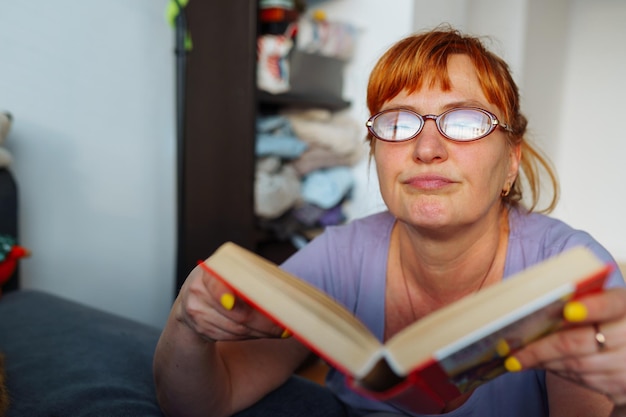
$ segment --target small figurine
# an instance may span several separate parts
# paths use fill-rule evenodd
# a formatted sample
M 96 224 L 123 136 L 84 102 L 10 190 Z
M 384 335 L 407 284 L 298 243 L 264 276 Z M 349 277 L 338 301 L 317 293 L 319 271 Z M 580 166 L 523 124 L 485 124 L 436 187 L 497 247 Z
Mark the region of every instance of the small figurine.
M 19 259 L 30 256 L 30 251 L 22 246 L 17 245 L 15 239 L 7 235 L 0 235 L 0 294 L 2 285 L 6 283 L 12 276 L 17 266 Z

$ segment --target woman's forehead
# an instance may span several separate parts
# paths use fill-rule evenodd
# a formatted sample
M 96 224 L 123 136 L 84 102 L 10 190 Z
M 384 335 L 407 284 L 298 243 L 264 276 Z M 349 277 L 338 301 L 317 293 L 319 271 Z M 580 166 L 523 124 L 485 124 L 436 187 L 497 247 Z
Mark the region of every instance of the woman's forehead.
M 419 83 L 407 86 L 396 95 L 387 99 L 383 107 L 390 103 L 404 102 L 411 107 L 420 107 L 419 102 L 436 105 L 443 109 L 456 106 L 471 106 L 484 107 L 488 102 L 479 80 L 477 72 L 471 59 L 464 55 L 451 55 L 446 68 L 446 83 L 441 78 L 441 74 L 423 74 L 426 76 Z M 411 105 L 414 100 L 418 102 Z

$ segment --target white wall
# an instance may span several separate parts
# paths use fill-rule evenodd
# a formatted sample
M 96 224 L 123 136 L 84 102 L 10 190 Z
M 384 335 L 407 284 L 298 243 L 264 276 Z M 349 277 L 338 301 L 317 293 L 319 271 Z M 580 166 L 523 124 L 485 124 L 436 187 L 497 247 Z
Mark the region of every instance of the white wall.
M 173 32 L 164 18 L 167 0 L 117 0 L 96 2 L 75 0 L 22 0 L 14 2 L 3 2 L 0 14 L 0 109 L 12 112 L 15 119 L 7 144 L 14 157 L 13 171 L 19 181 L 21 242 L 32 250 L 33 256 L 22 263 L 23 287 L 43 289 L 145 322 L 160 326 L 164 321 L 172 300 L 174 285 L 175 232 L 174 217 L 174 153 Z
M 12 111 L 16 120 L 8 142 L 15 159 L 13 168 L 20 185 L 22 243 L 33 249 L 33 257 L 21 263 L 24 287 L 44 289 L 157 326 L 164 322 L 173 296 L 175 251 L 174 104 L 174 72 L 173 33 L 163 18 L 167 0 L 113 0 L 105 2 L 24 0 L 3 3 L 0 15 L 0 109 Z M 315 5 L 327 10 L 329 18 L 349 19 L 362 29 L 357 55 L 346 71 L 345 94 L 355 105 L 348 111 L 362 122 L 366 121 L 365 88 L 371 67 L 386 48 L 407 33 L 446 21 L 472 33 L 493 36 L 493 48 L 508 60 L 521 87 L 524 103 L 535 139 L 553 158 L 562 181 L 563 199 L 555 215 L 593 234 L 620 259 L 626 259 L 626 247 L 620 242 L 626 221 L 620 212 L 623 151 L 626 147 L 620 128 L 626 83 L 622 69 L 626 67 L 626 50 L 621 46 L 625 37 L 626 3 L 619 0 L 501 0 L 393 0 L 335 0 Z M 364 162 L 356 167 L 358 182 L 351 218 L 383 209 L 373 170 Z
M 564 83 L 559 118 L 559 150 L 556 161 L 561 178 L 563 197 L 556 215 L 576 226 L 590 232 L 621 260 L 626 260 L 626 217 L 623 209 L 626 205 L 626 195 L 624 191 L 626 136 L 623 129 L 626 106 L 626 49 L 624 45 L 626 38 L 626 2 L 618 0 L 599 0 L 592 2 L 581 0 L 571 0 L 570 20 L 566 50 L 566 63 L 563 78 Z

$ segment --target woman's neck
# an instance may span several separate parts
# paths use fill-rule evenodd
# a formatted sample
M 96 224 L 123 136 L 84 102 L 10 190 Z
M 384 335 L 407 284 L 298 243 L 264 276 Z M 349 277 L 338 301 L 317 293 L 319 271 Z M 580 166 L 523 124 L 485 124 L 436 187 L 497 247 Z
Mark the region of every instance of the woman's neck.
M 503 208 L 496 211 L 493 216 L 480 224 L 475 224 L 456 232 L 449 239 L 443 239 L 439 236 L 431 236 L 399 221 L 394 228 L 397 256 L 410 293 L 416 295 L 415 306 L 420 305 L 430 310 L 438 308 L 493 283 L 501 280 L 505 261 L 508 242 L 508 210 Z

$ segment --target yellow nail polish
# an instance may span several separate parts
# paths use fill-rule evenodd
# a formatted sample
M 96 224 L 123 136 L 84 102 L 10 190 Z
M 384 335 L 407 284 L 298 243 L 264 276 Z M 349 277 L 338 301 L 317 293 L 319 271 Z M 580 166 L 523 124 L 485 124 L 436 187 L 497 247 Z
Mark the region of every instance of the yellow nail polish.
M 281 335 L 282 340 L 283 339 L 288 338 L 292 335 L 291 333 L 288 329 L 284 329 L 284 330 Z
M 506 340 L 502 339 L 501 338 L 496 345 L 495 350 L 496 348 L 496 352 L 500 357 L 504 357 L 507 356 L 510 352 L 510 348 Z
M 235 297 L 233 294 L 229 293 L 225 293 L 221 296 L 220 301 L 222 306 L 227 310 L 232 310 L 234 306 L 235 302 Z
M 504 362 L 504 365 L 507 371 L 512 372 L 518 372 L 522 370 L 522 366 L 518 359 L 513 356 L 509 356 Z
M 565 319 L 570 322 L 579 322 L 584 320 L 588 317 L 588 312 L 586 306 L 580 302 L 576 301 L 571 301 L 566 304 L 564 308 L 563 314 Z

